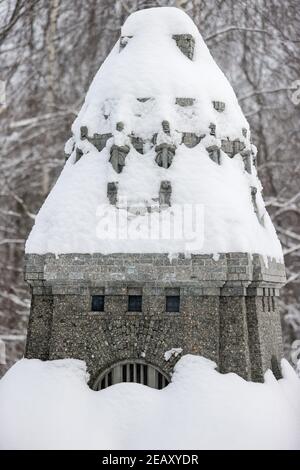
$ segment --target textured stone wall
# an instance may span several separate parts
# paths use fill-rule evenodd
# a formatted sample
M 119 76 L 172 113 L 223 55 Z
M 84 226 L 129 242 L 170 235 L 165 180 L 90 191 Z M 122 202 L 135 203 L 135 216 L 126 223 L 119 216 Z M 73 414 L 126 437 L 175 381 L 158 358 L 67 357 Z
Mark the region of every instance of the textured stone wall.
M 220 299 L 220 345 L 219 368 L 221 372 L 235 372 L 246 379 L 251 379 L 251 369 L 249 351 L 249 343 L 246 313 L 246 304 L 244 296 L 222 296 Z
M 103 370 L 117 362 L 126 359 L 142 359 L 157 366 L 169 375 L 177 358 L 165 362 L 164 353 L 173 348 L 182 348 L 184 353 L 199 354 L 216 361 L 221 372 L 236 372 L 247 379 L 262 380 L 263 372 L 281 357 L 281 331 L 276 297 L 285 279 L 284 265 L 269 260 L 267 266 L 261 256 L 238 253 L 222 254 L 216 260 L 210 255 L 192 255 L 189 259 L 182 256 L 170 259 L 164 254 L 64 255 L 57 257 L 53 255 L 27 255 L 25 277 L 32 287 L 33 300 L 28 332 L 26 356 L 44 359 L 54 359 L 72 357 L 85 360 L 93 382 Z M 128 295 L 143 295 L 142 312 L 128 312 Z M 166 295 L 180 295 L 180 312 L 166 313 Z M 105 295 L 105 312 L 91 312 L 91 295 Z
M 26 353 L 31 357 L 35 357 L 46 361 L 49 357 L 49 349 L 51 332 L 53 309 L 53 299 L 52 295 L 47 295 L 46 293 L 42 295 L 32 295 L 31 311 L 28 328 Z

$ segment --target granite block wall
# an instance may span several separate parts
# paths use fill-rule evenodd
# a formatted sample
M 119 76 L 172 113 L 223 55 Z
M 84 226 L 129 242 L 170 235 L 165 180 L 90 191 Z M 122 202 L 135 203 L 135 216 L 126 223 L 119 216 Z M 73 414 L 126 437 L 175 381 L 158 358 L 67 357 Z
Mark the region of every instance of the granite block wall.
M 101 372 L 119 361 L 141 359 L 158 367 L 169 377 L 179 356 L 166 361 L 164 357 L 165 352 L 173 348 L 182 348 L 182 354 L 199 354 L 215 361 L 221 372 L 235 372 L 247 379 L 261 381 L 265 370 L 269 367 L 276 368 L 276 364 L 282 356 L 281 331 L 277 300 L 279 289 L 285 282 L 284 266 L 274 260 L 264 260 L 262 256 L 242 253 L 230 253 L 217 256 L 205 255 L 179 256 L 171 259 L 165 254 L 65 255 L 26 255 L 25 276 L 32 289 L 32 303 L 27 342 L 26 357 L 44 359 L 78 358 L 86 361 L 92 384 Z M 128 295 L 142 295 L 142 312 L 128 312 Z M 180 295 L 180 312 L 166 312 L 166 295 Z M 92 295 L 105 295 L 104 312 L 94 312 L 91 308 Z

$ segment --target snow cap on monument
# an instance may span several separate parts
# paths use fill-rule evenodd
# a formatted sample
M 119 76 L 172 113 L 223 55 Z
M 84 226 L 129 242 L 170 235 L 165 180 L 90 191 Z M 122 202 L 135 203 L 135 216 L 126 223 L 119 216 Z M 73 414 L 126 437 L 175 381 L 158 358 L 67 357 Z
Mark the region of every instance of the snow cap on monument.
M 262 188 L 256 172 L 256 149 L 251 140 L 249 125 L 242 112 L 232 87 L 213 59 L 197 28 L 189 16 L 179 9 L 162 7 L 141 10 L 129 16 L 121 30 L 121 36 L 93 79 L 84 103 L 72 127 L 72 135 L 65 147 L 68 159 L 58 180 L 40 211 L 26 245 L 26 251 L 30 253 L 115 253 L 126 252 L 211 253 L 241 252 L 256 253 L 282 259 L 281 247 L 261 195 Z M 173 219 L 178 230 L 163 238 L 157 237 L 159 227 Z M 194 231 L 185 233 L 185 219 L 192 211 L 195 216 Z M 149 233 L 149 224 L 153 230 Z

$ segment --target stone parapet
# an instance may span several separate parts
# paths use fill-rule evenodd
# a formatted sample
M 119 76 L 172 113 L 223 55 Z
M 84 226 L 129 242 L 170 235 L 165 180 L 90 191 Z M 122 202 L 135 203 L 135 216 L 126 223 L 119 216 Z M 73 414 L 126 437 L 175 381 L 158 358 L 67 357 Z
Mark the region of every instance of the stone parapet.
M 242 253 L 229 253 L 216 256 L 205 254 L 171 257 L 166 254 L 102 254 L 26 255 L 25 266 L 25 278 L 32 288 L 32 302 L 26 351 L 26 357 L 45 359 L 77 358 L 86 361 L 91 378 L 91 384 L 110 366 L 124 360 L 133 361 L 143 359 L 147 363 L 156 365 L 164 374 L 171 375 L 177 357 L 167 362 L 164 357 L 165 352 L 174 348 L 181 348 L 184 354 L 195 354 L 202 355 L 216 362 L 221 372 L 236 372 L 244 378 L 261 381 L 265 370 L 270 367 L 278 369 L 276 365 L 282 356 L 282 350 L 279 309 L 276 297 L 285 281 L 284 265 L 261 256 Z M 142 308 L 140 312 L 128 311 L 128 302 L 131 295 L 142 295 Z M 180 311 L 169 312 L 166 308 L 166 296 L 180 296 Z M 103 311 L 92 311 L 93 296 L 105 296 Z
M 62 289 L 74 286 L 81 288 L 88 286 L 104 287 L 109 283 L 129 286 L 127 285 L 136 283 L 144 285 L 158 285 L 162 287 L 175 286 L 193 289 L 221 289 L 221 295 L 227 295 L 235 290 L 237 295 L 246 295 L 240 293 L 246 289 L 249 295 L 266 295 L 263 291 L 259 294 L 259 288 L 269 288 L 276 289 L 272 295 L 278 295 L 278 289 L 286 282 L 284 264 L 257 254 L 252 255 L 245 253 L 229 253 L 216 256 L 204 254 L 192 255 L 188 257 L 181 255 L 172 258 L 165 254 L 112 254 L 108 255 L 94 254 L 65 254 L 57 256 L 50 254 L 43 255 L 27 254 L 25 261 L 25 280 L 35 288 L 61 286 Z

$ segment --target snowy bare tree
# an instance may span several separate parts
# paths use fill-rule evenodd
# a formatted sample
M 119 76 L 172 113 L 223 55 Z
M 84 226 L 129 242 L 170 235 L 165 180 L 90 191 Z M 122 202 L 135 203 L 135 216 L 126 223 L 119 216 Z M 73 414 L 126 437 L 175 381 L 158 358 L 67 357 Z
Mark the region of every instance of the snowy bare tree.
M 252 128 L 253 141 L 258 148 L 258 171 L 264 187 L 264 197 L 284 248 L 288 279 L 282 306 L 282 315 L 286 357 L 290 358 L 291 346 L 300 336 L 300 194 L 299 187 L 300 165 L 298 160 L 299 148 L 300 84 L 299 70 L 300 12 L 297 0 L 255 0 L 144 0 L 85 0 L 8 0 L 0 2 L 0 144 L 0 337 L 5 341 L 9 362 L 2 367 L 2 371 L 22 355 L 29 304 L 29 294 L 22 275 L 24 243 L 34 221 L 36 213 L 52 187 L 64 163 L 63 147 L 70 134 L 70 128 L 93 76 L 119 36 L 121 25 L 129 14 L 139 8 L 157 6 L 176 6 L 185 10 L 197 24 L 214 57 L 233 85 Z

